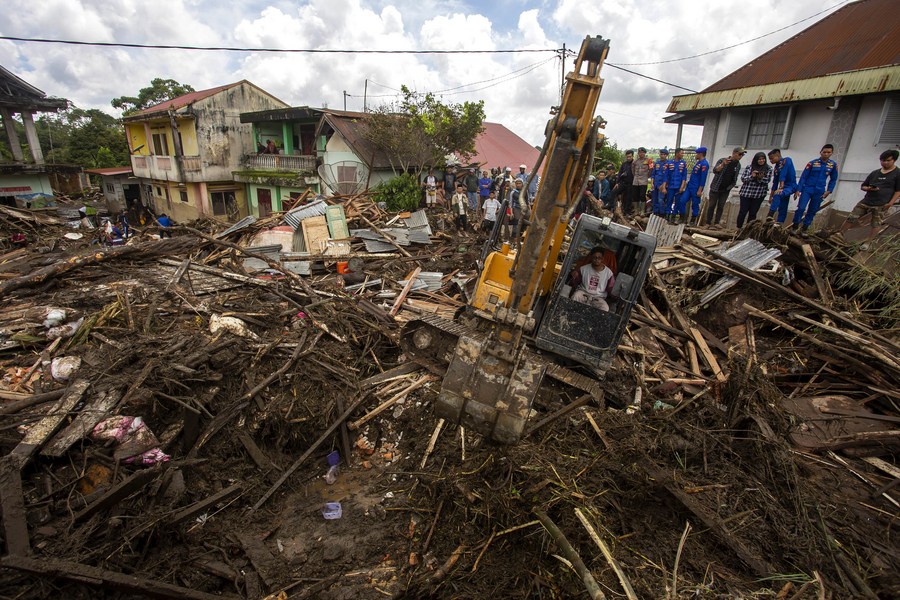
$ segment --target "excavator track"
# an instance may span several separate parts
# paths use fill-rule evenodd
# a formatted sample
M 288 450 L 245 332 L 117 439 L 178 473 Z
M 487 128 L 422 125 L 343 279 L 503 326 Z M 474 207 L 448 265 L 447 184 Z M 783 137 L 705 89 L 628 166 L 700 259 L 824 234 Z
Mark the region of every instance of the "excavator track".
M 408 322 L 401 331 L 400 345 L 409 358 L 439 376 L 444 375 L 459 338 L 463 335 L 483 340 L 484 334 L 461 323 L 433 315 L 425 315 L 420 318 Z M 602 388 L 598 380 L 578 373 L 555 363 L 529 349 L 525 350 L 529 358 L 545 366 L 545 376 L 565 384 L 590 395 L 602 406 L 603 400 Z

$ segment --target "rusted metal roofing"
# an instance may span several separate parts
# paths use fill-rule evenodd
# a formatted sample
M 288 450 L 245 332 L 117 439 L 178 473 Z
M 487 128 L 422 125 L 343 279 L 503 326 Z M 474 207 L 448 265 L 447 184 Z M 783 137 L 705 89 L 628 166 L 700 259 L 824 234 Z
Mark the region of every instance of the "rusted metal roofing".
M 896 65 L 900 64 L 900 19 L 897 12 L 897 0 L 860 0 L 845 6 L 703 90 L 701 93 L 713 92 L 815 78 L 827 75 Z
M 529 173 L 535 163 L 540 153 L 538 149 L 528 143 L 503 125 L 498 123 L 485 122 L 483 131 L 476 140 L 475 146 L 477 154 L 468 162 L 478 164 L 487 168 L 508 166 L 516 173 L 520 164 L 527 164 Z
M 245 84 L 254 88 L 287 106 L 288 105 L 257 86 L 248 80 L 242 80 L 237 82 L 203 90 L 188 93 L 152 106 L 141 110 L 126 117 L 124 121 L 131 121 L 163 114 L 170 110 L 177 110 L 185 107 L 226 90 Z
M 673 97 L 667 110 L 671 113 L 687 113 L 694 111 L 728 107 L 750 106 L 831 98 L 842 96 L 895 91 L 900 89 L 900 66 L 891 66 L 829 75 L 806 80 L 781 82 L 763 85 L 686 95 Z
M 86 173 L 94 174 L 104 176 L 110 176 L 132 174 L 132 167 L 128 166 L 128 167 L 122 166 L 124 167 L 111 167 L 105 168 L 85 169 Z

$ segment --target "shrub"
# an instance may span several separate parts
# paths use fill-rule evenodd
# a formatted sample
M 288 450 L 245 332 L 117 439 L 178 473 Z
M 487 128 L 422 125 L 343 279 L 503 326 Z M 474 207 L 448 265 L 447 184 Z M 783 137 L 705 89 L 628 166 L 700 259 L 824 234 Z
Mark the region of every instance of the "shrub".
M 413 211 L 418 209 L 423 194 L 422 189 L 414 175 L 404 173 L 378 185 L 374 190 L 375 201 L 385 203 L 389 211 Z

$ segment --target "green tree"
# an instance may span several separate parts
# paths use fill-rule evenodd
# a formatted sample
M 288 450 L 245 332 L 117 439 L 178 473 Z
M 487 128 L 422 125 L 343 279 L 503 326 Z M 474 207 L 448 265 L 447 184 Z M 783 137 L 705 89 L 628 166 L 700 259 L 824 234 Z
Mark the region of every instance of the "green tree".
M 172 79 L 153 78 L 149 86 L 141 89 L 135 97 L 123 96 L 112 99 L 111 103 L 114 108 L 123 109 L 123 115 L 127 116 L 136 112 L 165 101 L 195 91 L 192 86 L 180 83 Z
M 130 160 L 126 137 L 120 120 L 102 111 L 95 109 L 84 110 L 73 109 L 69 117 L 71 128 L 64 154 L 64 162 L 95 168 L 103 166 L 113 166 L 128 165 Z M 113 164 L 99 164 L 100 162 Z
M 595 173 L 604 168 L 611 163 L 616 170 L 620 167 L 625 158 L 624 151 L 618 149 L 617 145 L 608 138 L 604 138 L 598 145 L 594 153 L 594 163 L 593 168 Z
M 460 104 L 444 104 L 432 94 L 419 94 L 402 85 L 402 98 L 397 107 L 386 105 L 378 108 L 366 118 L 365 136 L 379 150 L 386 154 L 395 172 L 406 172 L 414 170 L 419 174 L 428 166 L 447 164 L 448 156 L 454 155 L 463 162 L 476 153 L 475 141 L 483 129 L 484 111 L 484 101 L 467 102 Z

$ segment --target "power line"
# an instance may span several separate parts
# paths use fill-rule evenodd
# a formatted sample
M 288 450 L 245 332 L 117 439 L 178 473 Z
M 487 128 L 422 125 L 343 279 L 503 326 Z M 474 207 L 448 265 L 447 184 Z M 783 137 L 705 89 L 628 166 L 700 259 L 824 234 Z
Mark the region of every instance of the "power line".
M 527 53 L 556 53 L 557 49 L 504 49 L 482 50 L 386 50 L 306 49 L 247 47 L 204 46 L 146 44 L 111 42 L 88 42 L 84 41 L 41 38 L 29 38 L 13 36 L 0 36 L 0 40 L 40 43 L 65 44 L 69 45 L 147 49 L 169 49 L 199 51 L 218 51 L 241 52 L 326 54 L 504 54 Z
M 690 89 L 676 84 L 659 79 L 628 69 L 616 64 L 605 62 L 603 66 L 609 66 L 631 74 L 635 75 L 657 82 L 693 93 L 697 93 L 697 90 Z
M 844 0 L 837 4 L 825 9 L 805 18 L 780 28 L 750 39 L 731 45 L 721 48 L 685 57 L 649 62 L 621 63 L 621 65 L 630 66 L 640 66 L 664 64 L 688 60 L 721 52 L 754 42 L 802 23 L 834 9 L 848 3 L 851 0 Z

